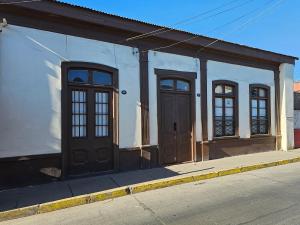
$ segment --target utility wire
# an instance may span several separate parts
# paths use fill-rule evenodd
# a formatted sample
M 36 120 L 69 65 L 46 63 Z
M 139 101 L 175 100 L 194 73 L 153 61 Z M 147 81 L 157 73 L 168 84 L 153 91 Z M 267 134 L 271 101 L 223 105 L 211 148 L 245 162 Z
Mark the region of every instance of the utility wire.
M 196 19 L 197 22 L 199 17 L 201 18 L 203 16 L 227 6 L 231 5 L 233 3 L 241 1 L 239 0 L 234 0 L 227 3 L 212 9 L 208 10 L 204 12 L 188 18 L 175 23 L 169 26 L 171 26 L 175 26 L 183 24 L 188 24 L 192 22 Z M 165 27 L 164 28 L 160 28 L 143 34 L 137 35 L 126 39 L 124 40 L 128 41 L 145 38 L 146 37 L 163 33 L 171 31 L 175 29 L 174 27 L 173 28 L 169 28 Z M 249 0 L 244 3 L 238 5 L 225 10 L 212 15 L 207 16 L 209 17 L 202 18 L 202 20 L 221 14 L 234 9 L 242 6 L 249 3 L 250 2 L 254 0 Z
M 232 24 L 245 17 L 259 10 L 261 8 L 256 8 L 258 9 L 252 10 L 252 11 L 245 14 L 237 18 L 222 25 L 217 27 L 210 31 L 211 32 L 222 28 L 225 26 Z M 199 38 L 199 36 L 195 36 L 181 41 L 176 42 L 172 44 L 160 47 L 154 48 L 155 49 L 150 49 L 147 51 L 151 50 L 154 51 L 162 49 L 164 49 L 175 46 L 176 45 L 187 42 L 194 39 Z M 205 48 L 217 42 L 221 40 L 219 39 L 217 39 L 210 43 L 206 46 L 202 47 Z M 245 23 L 242 24 L 242 26 L 251 22 L 253 18 L 254 20 L 257 16 L 254 17 L 249 20 Z M 275 4 L 272 6 L 271 6 L 265 10 L 261 11 L 264 12 L 270 9 L 271 7 L 272 9 L 274 5 L 277 5 Z M 268 2 L 265 4 L 267 5 L 275 1 L 276 0 L 272 0 Z M 276 3 L 280 3 L 284 0 L 280 0 Z M 257 14 L 260 16 L 261 13 Z M 234 32 L 236 30 L 235 28 Z M 200 52 L 202 50 L 201 48 Z
M 273 8 L 277 7 L 285 1 L 286 0 L 278 0 L 276 3 L 262 11 L 255 16 L 256 17 L 251 18 L 244 23 L 240 26 L 230 32 L 226 33 L 223 37 L 223 38 L 231 34 L 236 31 L 242 30 L 245 27 L 252 22 L 253 22 L 268 13 L 268 11 L 272 10 Z M 213 45 L 214 44 L 220 41 L 221 41 L 221 39 L 217 39 L 208 44 L 203 47 L 196 52 L 196 55 L 201 51 L 206 48 Z
M 19 4 L 24 3 L 39 2 L 43 0 L 23 0 L 25 1 L 21 1 L 9 2 L 0 2 L 0 5 L 4 5 Z

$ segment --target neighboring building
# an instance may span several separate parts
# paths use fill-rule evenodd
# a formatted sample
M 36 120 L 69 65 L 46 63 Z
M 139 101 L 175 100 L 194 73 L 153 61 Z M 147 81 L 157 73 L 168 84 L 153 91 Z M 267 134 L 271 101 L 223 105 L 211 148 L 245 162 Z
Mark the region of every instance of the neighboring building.
M 294 142 L 295 148 L 300 148 L 300 82 L 294 82 Z
M 48 0 L 50 1 L 0 5 L 0 18 L 6 18 L 8 23 L 0 34 L 0 166 L 2 185 L 19 181 L 33 182 L 43 168 L 57 168 L 62 170 L 63 176 L 68 176 L 111 171 L 122 171 L 190 161 L 200 161 L 256 152 L 293 149 L 293 78 L 294 62 L 298 58 L 222 41 L 203 49 L 203 47 L 216 40 L 210 38 L 176 30 L 138 39 L 126 40 L 127 38 L 163 28 L 159 26 L 108 14 L 76 6 Z M 196 38 L 185 43 L 169 46 L 175 43 L 192 37 Z

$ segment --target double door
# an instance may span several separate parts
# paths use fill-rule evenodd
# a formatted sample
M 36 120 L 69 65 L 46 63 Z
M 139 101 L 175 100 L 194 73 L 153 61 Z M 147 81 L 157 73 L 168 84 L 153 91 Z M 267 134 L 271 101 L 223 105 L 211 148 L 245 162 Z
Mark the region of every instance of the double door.
M 179 163 L 193 160 L 192 159 L 192 133 L 191 110 L 191 94 L 188 92 L 178 92 L 160 91 L 160 106 L 161 114 L 160 123 L 160 139 L 161 163 L 165 164 Z

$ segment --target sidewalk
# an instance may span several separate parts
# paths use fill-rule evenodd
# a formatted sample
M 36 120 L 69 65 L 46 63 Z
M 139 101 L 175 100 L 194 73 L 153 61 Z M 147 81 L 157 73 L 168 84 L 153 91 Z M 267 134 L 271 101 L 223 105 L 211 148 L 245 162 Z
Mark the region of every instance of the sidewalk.
M 165 178 L 168 180 L 175 177 L 178 178 L 182 177 L 199 175 L 247 166 L 256 165 L 256 164 L 273 162 L 281 160 L 287 160 L 300 157 L 300 149 L 296 149 L 288 152 L 277 151 L 260 153 L 231 157 L 220 159 L 194 163 L 188 163 L 158 168 L 125 172 L 99 176 L 69 180 L 40 185 L 25 187 L 14 189 L 0 191 L 0 211 L 4 211 L 27 206 L 53 201 L 74 196 L 107 190 L 119 187 L 132 185 L 144 182 L 148 182 Z

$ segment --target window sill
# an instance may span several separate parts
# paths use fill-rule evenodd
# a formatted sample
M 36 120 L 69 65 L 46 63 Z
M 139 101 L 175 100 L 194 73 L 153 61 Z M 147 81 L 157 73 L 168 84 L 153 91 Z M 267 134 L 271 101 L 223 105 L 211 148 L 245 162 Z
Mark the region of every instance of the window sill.
M 251 135 L 250 138 L 257 138 L 268 137 L 272 137 L 272 135 L 270 134 L 258 134 L 254 135 Z
M 221 140 L 234 139 L 238 139 L 241 137 L 239 136 L 225 136 L 221 137 L 213 137 L 213 140 Z

